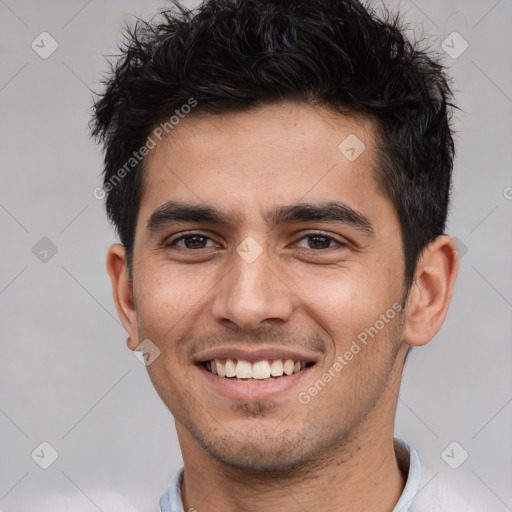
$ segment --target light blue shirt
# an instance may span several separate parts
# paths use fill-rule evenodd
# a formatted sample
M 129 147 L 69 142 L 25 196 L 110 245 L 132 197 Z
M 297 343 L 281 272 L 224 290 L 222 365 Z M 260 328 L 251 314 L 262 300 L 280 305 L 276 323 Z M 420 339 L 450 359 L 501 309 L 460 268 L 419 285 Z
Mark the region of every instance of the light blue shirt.
M 406 484 L 399 500 L 395 506 L 392 512 L 409 512 L 409 509 L 418 491 L 421 478 L 421 463 L 418 455 L 415 449 L 407 443 L 399 439 L 395 438 L 409 453 L 409 469 Z M 183 506 L 181 495 L 181 489 L 183 478 L 184 469 L 182 466 L 171 480 L 166 490 L 160 499 L 160 504 L 161 512 L 185 512 Z

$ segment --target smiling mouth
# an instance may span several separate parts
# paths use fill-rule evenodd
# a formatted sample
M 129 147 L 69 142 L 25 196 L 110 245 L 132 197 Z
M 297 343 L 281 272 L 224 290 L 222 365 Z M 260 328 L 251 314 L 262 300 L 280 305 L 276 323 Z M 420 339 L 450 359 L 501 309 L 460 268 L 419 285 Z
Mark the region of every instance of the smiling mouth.
M 315 364 L 313 361 L 296 361 L 289 359 L 262 360 L 253 362 L 242 360 L 238 360 L 230 358 L 224 359 L 215 359 L 204 362 L 202 365 L 206 370 L 215 375 L 228 379 L 238 381 L 267 381 L 282 378 L 297 373 Z

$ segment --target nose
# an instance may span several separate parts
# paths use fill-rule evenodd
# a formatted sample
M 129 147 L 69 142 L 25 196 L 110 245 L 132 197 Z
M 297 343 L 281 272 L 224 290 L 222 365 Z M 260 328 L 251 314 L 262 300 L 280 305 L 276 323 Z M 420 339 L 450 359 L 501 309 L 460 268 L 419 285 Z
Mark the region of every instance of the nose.
M 211 312 L 216 321 L 227 326 L 236 326 L 241 329 L 250 330 L 258 329 L 262 323 L 275 322 L 285 322 L 290 319 L 292 313 L 298 302 L 298 298 L 284 281 L 284 277 L 279 277 L 276 270 L 272 268 L 272 264 L 265 251 L 257 258 L 251 262 L 246 261 L 237 254 L 233 254 L 230 270 L 224 275 L 219 284 L 212 303 Z

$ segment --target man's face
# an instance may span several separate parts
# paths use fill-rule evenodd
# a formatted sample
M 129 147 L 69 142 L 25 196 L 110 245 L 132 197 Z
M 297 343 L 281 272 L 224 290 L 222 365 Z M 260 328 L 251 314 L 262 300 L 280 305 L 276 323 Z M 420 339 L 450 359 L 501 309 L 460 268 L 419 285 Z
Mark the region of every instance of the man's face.
M 331 447 L 353 436 L 364 421 L 386 409 L 389 420 L 395 415 L 385 389 L 399 382 L 398 350 L 406 346 L 400 341 L 402 314 L 391 315 L 389 311 L 403 300 L 403 257 L 399 221 L 392 203 L 379 190 L 373 174 L 377 163 L 371 123 L 334 114 L 319 108 L 287 102 L 243 112 L 187 118 L 148 155 L 134 247 L 134 298 L 140 342 L 149 338 L 162 353 L 148 367 L 149 375 L 159 395 L 175 417 L 181 442 L 197 442 L 213 458 L 237 467 L 266 470 L 281 469 L 326 455 Z M 244 381 L 217 375 L 209 371 L 211 359 L 227 360 L 242 361 L 236 371 L 241 375 L 267 376 L 269 369 L 277 374 L 287 368 L 286 359 L 307 364 L 299 373 Z M 177 210 L 163 207 L 170 202 L 217 210 L 223 218 L 190 217 L 182 208 L 180 220 L 172 219 Z M 324 207 L 329 203 L 343 205 L 326 217 Z M 360 146 L 354 147 L 355 135 L 366 147 L 355 160 Z M 352 349 L 353 358 L 344 356 Z M 295 205 L 311 207 L 290 209 Z

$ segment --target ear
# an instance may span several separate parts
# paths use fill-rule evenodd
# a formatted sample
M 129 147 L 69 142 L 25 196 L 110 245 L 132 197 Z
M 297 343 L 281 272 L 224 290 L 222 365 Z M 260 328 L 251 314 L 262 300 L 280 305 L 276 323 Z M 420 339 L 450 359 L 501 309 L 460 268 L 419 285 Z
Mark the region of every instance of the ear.
M 131 350 L 135 350 L 139 346 L 136 311 L 134 305 L 132 285 L 129 281 L 126 260 L 126 251 L 124 246 L 120 244 L 113 244 L 108 249 L 106 261 L 106 265 L 112 284 L 113 296 L 118 315 L 126 330 L 129 336 L 127 345 Z
M 439 330 L 445 319 L 453 293 L 459 262 L 456 242 L 452 237 L 443 235 L 438 237 L 425 248 L 418 261 L 413 282 L 407 302 L 406 309 L 406 321 L 403 336 L 403 342 L 413 346 L 421 346 L 427 344 Z

